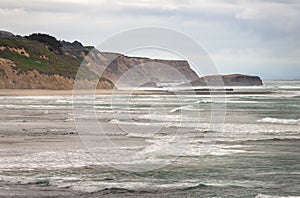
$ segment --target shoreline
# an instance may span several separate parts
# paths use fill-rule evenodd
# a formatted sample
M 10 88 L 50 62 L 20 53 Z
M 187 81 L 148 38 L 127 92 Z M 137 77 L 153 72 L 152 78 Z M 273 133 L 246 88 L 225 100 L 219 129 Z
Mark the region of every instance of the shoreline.
M 0 96 L 41 96 L 68 95 L 73 95 L 74 91 L 72 90 L 58 90 L 38 89 L 0 89 Z M 101 95 L 122 94 L 131 94 L 142 95 L 161 94 L 163 93 L 168 94 L 167 92 L 163 91 L 148 91 L 140 90 L 136 91 L 126 90 L 106 89 L 99 89 L 95 92 L 97 95 Z M 92 90 L 80 90 L 75 92 L 77 93 L 75 94 L 90 94 L 94 92 Z
M 229 90 L 225 89 L 224 91 L 220 90 L 213 90 L 209 91 L 208 89 L 202 90 L 182 90 L 174 92 L 175 93 L 162 90 L 127 90 L 107 89 L 97 89 L 95 93 L 98 95 L 113 95 L 111 94 L 123 95 L 175 95 L 173 94 L 180 95 L 234 95 L 241 94 L 243 95 L 248 94 L 252 95 L 257 94 L 270 94 L 273 92 L 267 90 L 263 91 L 252 91 L 254 90 L 248 91 L 242 90 L 238 91 L 234 90 Z M 0 89 L 0 96 L 44 96 L 67 95 L 73 96 L 74 90 L 58 90 L 36 89 Z M 88 94 L 94 94 L 94 91 L 90 90 L 80 90 L 75 92 L 77 95 Z

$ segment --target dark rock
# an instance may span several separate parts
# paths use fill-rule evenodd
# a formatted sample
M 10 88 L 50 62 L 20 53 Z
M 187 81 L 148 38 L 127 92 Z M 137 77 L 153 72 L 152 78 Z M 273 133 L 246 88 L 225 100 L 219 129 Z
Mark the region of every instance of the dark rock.
M 155 82 L 148 82 L 143 84 L 139 87 L 149 87 L 156 88 L 161 87 Z
M 133 72 L 130 73 L 130 79 L 127 80 L 132 82 L 134 84 L 139 84 L 151 82 L 157 82 L 168 81 L 175 82 L 176 80 L 181 81 L 192 81 L 198 78 L 198 76 L 190 67 L 187 61 L 183 60 L 171 60 L 153 59 L 142 57 L 129 57 L 124 55 L 116 54 L 111 54 L 100 53 L 109 60 L 112 60 L 108 66 L 103 73 L 104 77 L 111 80 L 111 81 L 115 82 L 126 72 L 136 67 Z M 182 79 L 178 79 L 179 75 L 180 75 Z
M 217 75 L 205 76 L 198 79 L 190 82 L 191 85 L 194 86 L 259 86 L 263 85 L 263 83 L 259 76 L 254 76 L 239 74 L 232 74 L 230 75 Z
M 1 31 L 0 29 L 0 38 L 11 38 L 16 36 L 10 32 L 6 31 Z

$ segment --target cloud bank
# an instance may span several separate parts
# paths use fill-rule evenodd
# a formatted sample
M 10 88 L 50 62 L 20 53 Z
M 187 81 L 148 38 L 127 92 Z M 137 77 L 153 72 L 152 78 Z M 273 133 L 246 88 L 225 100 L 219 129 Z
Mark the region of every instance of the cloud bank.
M 109 36 L 123 30 L 145 26 L 154 26 L 170 28 L 187 34 L 205 48 L 219 67 L 221 73 L 233 73 L 237 72 L 261 75 L 265 78 L 290 79 L 300 78 L 300 1 L 294 0 L 216 0 L 212 1 L 206 0 L 171 0 L 163 2 L 156 0 L 140 0 L 122 1 L 92 0 L 88 1 L 80 0 L 54 0 L 50 1 L 38 0 L 2 0 L 0 4 L 0 20 L 1 28 L 19 34 L 29 34 L 33 32 L 44 32 L 52 34 L 60 39 L 71 40 L 80 40 L 85 44 L 96 45 Z

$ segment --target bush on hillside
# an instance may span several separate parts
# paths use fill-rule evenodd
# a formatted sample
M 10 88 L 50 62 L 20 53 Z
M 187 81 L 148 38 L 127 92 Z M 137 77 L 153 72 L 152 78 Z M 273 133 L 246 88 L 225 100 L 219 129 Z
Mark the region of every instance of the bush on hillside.
M 63 44 L 54 37 L 47 34 L 37 33 L 35 33 L 25 37 L 29 39 L 38 41 L 44 43 L 48 45 L 50 50 L 55 52 L 59 52 L 57 53 L 62 54 L 62 48 L 61 50 L 62 45 Z

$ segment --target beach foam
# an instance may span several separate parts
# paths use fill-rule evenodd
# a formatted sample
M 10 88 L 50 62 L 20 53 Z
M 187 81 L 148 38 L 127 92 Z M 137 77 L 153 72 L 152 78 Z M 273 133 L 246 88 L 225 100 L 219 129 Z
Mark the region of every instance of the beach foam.
M 192 105 L 185 105 L 187 106 L 183 106 L 175 108 L 169 111 L 171 113 L 175 112 L 179 110 L 190 111 L 197 111 L 197 109 L 194 109 Z
M 300 196 L 276 196 L 261 194 L 257 194 L 259 195 L 255 196 L 255 198 L 300 198 Z
M 258 122 L 267 123 L 282 124 L 300 125 L 300 119 L 282 119 L 267 117 L 264 118 L 256 121 Z

